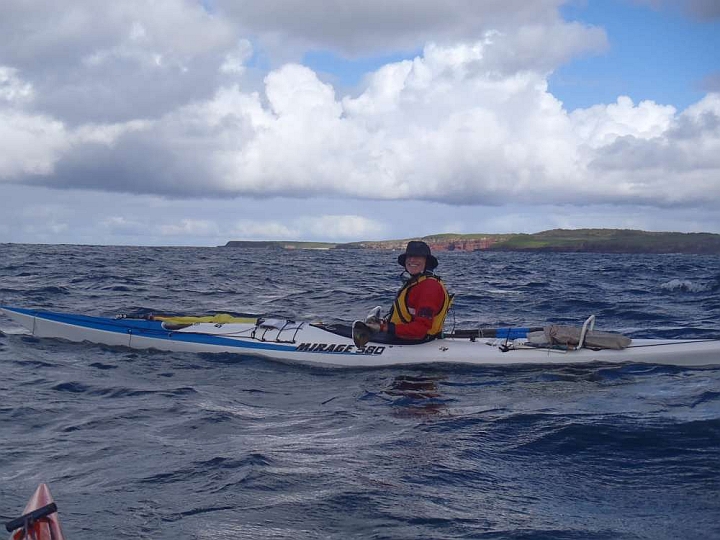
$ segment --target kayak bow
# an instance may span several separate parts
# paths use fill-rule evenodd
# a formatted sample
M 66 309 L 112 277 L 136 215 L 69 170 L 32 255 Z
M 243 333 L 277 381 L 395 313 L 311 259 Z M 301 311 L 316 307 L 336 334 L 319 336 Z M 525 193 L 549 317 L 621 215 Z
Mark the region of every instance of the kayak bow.
M 40 484 L 24 509 L 23 515 L 6 523 L 6 528 L 11 534 L 10 540 L 23 540 L 27 539 L 42 540 L 64 540 L 57 512 L 57 507 L 46 484 Z

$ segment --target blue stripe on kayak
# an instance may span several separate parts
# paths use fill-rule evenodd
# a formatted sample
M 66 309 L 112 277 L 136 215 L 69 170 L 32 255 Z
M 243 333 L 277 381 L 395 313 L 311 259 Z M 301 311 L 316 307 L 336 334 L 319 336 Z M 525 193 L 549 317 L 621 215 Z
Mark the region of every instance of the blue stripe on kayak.
M 255 349 L 285 351 L 295 351 L 295 344 L 282 344 L 257 341 L 246 341 L 199 333 L 181 333 L 169 331 L 162 328 L 162 321 L 157 321 L 134 319 L 115 319 L 74 314 L 66 314 L 33 310 L 17 308 L 1 307 L 4 309 L 47 320 L 85 328 L 121 334 L 130 334 L 134 336 L 145 337 L 162 340 L 228 346 L 240 349 Z
M 527 337 L 528 332 L 530 331 L 530 327 L 509 327 L 505 328 L 496 328 L 496 338 L 507 339 L 519 339 Z

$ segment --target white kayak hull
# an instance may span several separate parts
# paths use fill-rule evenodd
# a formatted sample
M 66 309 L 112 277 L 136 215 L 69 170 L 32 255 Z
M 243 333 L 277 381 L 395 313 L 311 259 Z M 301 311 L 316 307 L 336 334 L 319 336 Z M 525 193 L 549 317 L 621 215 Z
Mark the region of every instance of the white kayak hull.
M 363 348 L 356 347 L 351 339 L 308 323 L 276 320 L 263 325 L 263 321 L 219 324 L 213 323 L 197 323 L 180 328 L 169 328 L 160 321 L 121 318 L 115 319 L 2 307 L 0 311 L 38 337 L 141 349 L 154 349 L 164 351 L 200 353 L 233 353 L 307 364 L 347 367 L 369 367 L 439 363 L 487 365 L 560 364 L 575 364 L 595 362 L 623 363 L 634 362 L 688 366 L 720 365 L 720 340 L 669 340 L 635 339 L 629 347 L 619 350 L 595 350 L 587 348 L 572 350 L 524 346 L 522 338 L 508 342 L 491 339 L 445 338 L 412 345 L 369 343 Z M 508 350 L 498 345 L 511 345 Z

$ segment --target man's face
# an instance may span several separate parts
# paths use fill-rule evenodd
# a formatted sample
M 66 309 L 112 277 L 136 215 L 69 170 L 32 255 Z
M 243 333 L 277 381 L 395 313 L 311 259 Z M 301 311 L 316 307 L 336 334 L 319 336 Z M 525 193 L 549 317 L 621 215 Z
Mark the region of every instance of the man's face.
M 426 263 L 426 257 L 422 256 L 407 256 L 405 263 L 405 268 L 407 272 L 411 275 L 416 275 L 420 274 L 425 271 Z

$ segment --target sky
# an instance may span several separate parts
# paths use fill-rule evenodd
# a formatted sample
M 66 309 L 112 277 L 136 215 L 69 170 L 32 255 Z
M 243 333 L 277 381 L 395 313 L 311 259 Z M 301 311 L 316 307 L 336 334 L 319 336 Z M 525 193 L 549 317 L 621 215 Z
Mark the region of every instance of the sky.
M 116 3 L 91 0 L 2 0 L 0 12 L 0 243 L 217 246 L 232 240 L 354 241 L 408 238 L 440 233 L 530 233 L 557 228 L 609 228 L 720 233 L 720 4 L 719 0 L 228 0 L 125 0 Z

